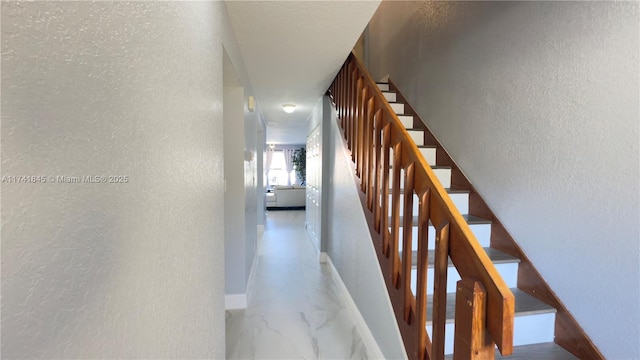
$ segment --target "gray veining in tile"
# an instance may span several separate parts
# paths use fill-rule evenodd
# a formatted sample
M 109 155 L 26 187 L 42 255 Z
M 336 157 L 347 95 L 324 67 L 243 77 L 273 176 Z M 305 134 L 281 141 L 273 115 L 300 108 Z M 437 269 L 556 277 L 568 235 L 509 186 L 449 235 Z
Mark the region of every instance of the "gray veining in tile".
M 268 215 L 263 235 L 259 245 L 259 252 L 254 283 L 250 292 L 247 310 L 227 311 L 226 332 L 227 359 L 368 359 L 366 349 L 358 332 L 355 323 L 338 293 L 338 289 L 331 277 L 327 265 L 319 263 L 317 254 L 304 228 L 305 211 L 270 211 Z

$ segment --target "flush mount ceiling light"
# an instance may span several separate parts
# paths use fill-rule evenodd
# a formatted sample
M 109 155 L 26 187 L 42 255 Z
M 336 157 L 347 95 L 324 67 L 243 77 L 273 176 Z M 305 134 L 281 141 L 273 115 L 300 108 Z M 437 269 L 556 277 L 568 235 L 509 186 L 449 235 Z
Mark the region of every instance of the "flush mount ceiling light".
M 283 109 L 286 113 L 291 113 L 295 111 L 296 105 L 294 104 L 286 104 L 282 105 Z

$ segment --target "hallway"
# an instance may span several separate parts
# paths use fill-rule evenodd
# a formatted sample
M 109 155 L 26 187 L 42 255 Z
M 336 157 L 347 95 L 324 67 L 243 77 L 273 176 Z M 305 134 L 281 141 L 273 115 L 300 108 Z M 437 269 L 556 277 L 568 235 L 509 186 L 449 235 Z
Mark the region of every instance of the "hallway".
M 250 294 L 247 310 L 226 311 L 226 359 L 367 359 L 366 350 L 354 322 L 331 277 L 328 265 L 319 263 L 317 253 L 305 232 L 305 211 L 269 211 L 264 234 L 259 242 L 258 257 L 255 276 Z

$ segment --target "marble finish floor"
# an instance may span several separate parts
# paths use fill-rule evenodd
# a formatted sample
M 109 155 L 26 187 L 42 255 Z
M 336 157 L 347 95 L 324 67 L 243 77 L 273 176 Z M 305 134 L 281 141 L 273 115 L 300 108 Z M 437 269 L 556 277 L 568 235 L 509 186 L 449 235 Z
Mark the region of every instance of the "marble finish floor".
M 227 359 L 367 359 L 366 350 L 355 324 L 342 299 L 326 265 L 321 263 L 304 226 L 305 211 L 269 211 L 263 236 L 259 243 L 259 254 L 253 286 L 250 290 L 247 310 L 226 311 L 226 347 Z

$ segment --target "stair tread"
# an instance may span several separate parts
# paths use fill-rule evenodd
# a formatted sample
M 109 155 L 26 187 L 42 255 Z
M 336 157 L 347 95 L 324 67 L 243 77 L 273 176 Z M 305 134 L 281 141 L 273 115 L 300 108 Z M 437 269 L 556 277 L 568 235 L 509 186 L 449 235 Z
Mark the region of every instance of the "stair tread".
M 463 214 L 462 216 L 468 224 L 491 224 L 492 221 L 489 219 L 483 218 L 479 216 L 466 214 Z
M 470 192 L 469 190 L 452 188 L 445 188 L 446 192 L 450 194 L 469 194 Z
M 495 359 L 526 360 L 537 360 L 541 359 L 550 360 L 568 360 L 579 359 L 560 346 L 552 342 L 548 342 L 546 343 L 530 344 L 528 345 L 514 346 L 512 355 L 506 356 L 502 356 L 496 348 Z M 445 355 L 445 359 L 449 360 L 453 359 L 453 354 Z
M 520 259 L 512 256 L 493 248 L 486 247 L 483 248 L 491 260 L 494 264 L 519 263 Z M 433 267 L 435 255 L 435 251 L 428 251 L 428 265 L 430 268 Z M 412 251 L 412 266 L 415 267 L 417 266 L 417 251 Z M 449 266 L 453 266 L 451 259 L 449 259 Z
M 555 360 L 564 360 L 579 359 L 560 346 L 552 342 L 547 343 L 531 344 L 528 345 L 516 346 L 514 348 L 513 354 L 509 356 L 503 356 L 496 350 L 496 359 L 528 360 L 538 359 Z
M 540 314 L 556 313 L 556 309 L 517 288 L 512 288 L 511 290 L 515 298 L 515 316 L 526 316 Z M 455 301 L 456 293 L 447 293 L 447 306 L 446 313 L 447 323 L 453 323 L 455 316 Z M 427 324 L 431 324 L 433 300 L 433 295 L 427 295 Z
M 480 224 L 491 224 L 491 220 L 489 219 L 483 218 L 478 216 L 466 214 L 462 214 L 462 216 L 469 225 Z M 412 222 L 413 226 L 418 226 L 418 216 L 413 216 L 413 218 Z M 402 227 L 404 217 L 400 215 L 400 227 Z M 389 226 L 391 223 L 391 216 L 389 216 Z

